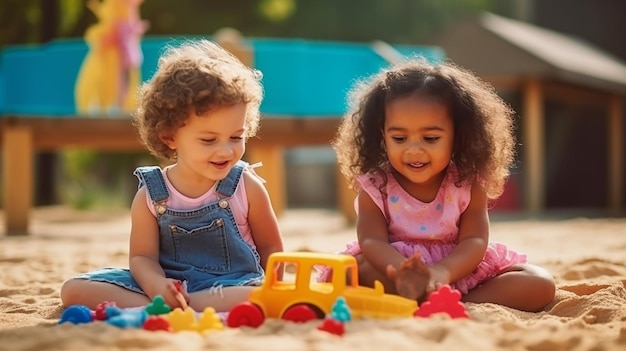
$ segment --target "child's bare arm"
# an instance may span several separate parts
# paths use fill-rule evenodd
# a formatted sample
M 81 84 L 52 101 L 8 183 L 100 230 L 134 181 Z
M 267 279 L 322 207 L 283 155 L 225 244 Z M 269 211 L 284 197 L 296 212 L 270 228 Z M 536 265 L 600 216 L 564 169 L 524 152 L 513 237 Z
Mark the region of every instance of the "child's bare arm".
M 441 283 L 446 284 L 450 282 L 454 282 L 468 275 L 476 268 L 483 258 L 488 244 L 489 236 L 489 222 L 487 208 L 487 197 L 483 188 L 475 184 L 472 188 L 470 202 L 467 208 L 461 216 L 460 220 L 458 241 L 456 246 L 450 254 L 433 266 L 433 269 L 440 273 L 440 279 L 433 277 L 433 279 L 444 280 L 448 281 L 433 281 L 429 289 L 435 289 L 434 284 Z M 445 276 L 447 272 L 448 277 Z
M 283 251 L 283 244 L 279 229 L 278 222 L 265 186 L 261 182 L 259 178 L 244 171 L 243 175 L 247 193 L 249 206 L 248 220 L 250 227 L 252 236 L 261 259 L 261 263 L 264 269 L 266 269 L 267 259 L 271 253 L 276 252 Z
M 388 265 L 398 268 L 405 259 L 398 251 L 389 244 L 387 222 L 381 211 L 366 192 L 361 190 L 358 196 L 358 205 L 359 211 L 356 226 L 358 240 L 364 257 L 376 270 L 382 274 L 386 274 Z
M 129 266 L 133 277 L 142 288 L 146 294 L 151 299 L 160 294 L 170 306 L 178 306 L 178 302 L 175 298 L 175 291 L 173 282 L 165 278 L 165 274 L 159 263 L 159 230 L 157 222 L 155 218 L 147 207 L 146 194 L 145 188 L 141 188 L 135 196 L 131 208 L 131 230 L 129 246 Z

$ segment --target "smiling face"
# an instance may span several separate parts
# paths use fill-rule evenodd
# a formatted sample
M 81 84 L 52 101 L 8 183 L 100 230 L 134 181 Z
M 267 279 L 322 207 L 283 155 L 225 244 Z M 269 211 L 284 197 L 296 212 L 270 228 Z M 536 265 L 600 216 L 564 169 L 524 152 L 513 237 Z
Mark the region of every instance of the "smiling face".
M 190 183 L 211 184 L 226 177 L 231 168 L 240 160 L 245 151 L 245 127 L 246 107 L 245 103 L 232 106 L 222 107 L 210 111 L 206 116 L 198 116 L 193 112 L 189 117 L 184 126 L 180 128 L 170 137 L 164 138 L 164 142 L 172 149 L 176 151 L 177 159 L 176 164 L 172 171 L 182 176 L 185 181 Z
M 447 167 L 452 157 L 454 140 L 454 128 L 452 119 L 445 106 L 436 100 L 413 96 L 395 99 L 386 105 L 385 112 L 385 121 L 383 135 L 388 158 L 401 185 L 411 194 L 421 193 L 424 185 L 428 189 L 438 189 Z

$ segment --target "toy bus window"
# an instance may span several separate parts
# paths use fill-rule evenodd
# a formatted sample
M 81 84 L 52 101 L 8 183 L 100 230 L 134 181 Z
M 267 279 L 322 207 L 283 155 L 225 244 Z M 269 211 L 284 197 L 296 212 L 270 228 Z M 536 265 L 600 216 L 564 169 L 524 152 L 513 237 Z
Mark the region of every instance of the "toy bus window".
M 347 267 L 346 268 L 346 285 L 354 287 L 358 287 L 358 270 L 357 265 L 351 265 Z
M 289 261 L 276 261 L 273 268 L 274 270 L 273 278 L 273 282 L 276 288 L 279 288 L 284 290 L 288 289 L 292 290 L 295 289 L 295 285 L 294 285 L 298 268 L 298 263 Z
M 330 294 L 334 292 L 335 286 L 332 280 L 332 267 L 327 265 L 320 264 L 316 264 L 308 273 L 310 274 L 309 279 L 309 289 L 316 292 L 326 294 Z

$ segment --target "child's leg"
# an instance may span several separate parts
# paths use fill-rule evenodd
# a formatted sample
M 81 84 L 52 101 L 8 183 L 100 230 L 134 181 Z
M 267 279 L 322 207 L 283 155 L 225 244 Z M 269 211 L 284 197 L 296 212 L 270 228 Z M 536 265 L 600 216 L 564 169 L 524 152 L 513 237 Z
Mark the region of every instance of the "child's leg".
M 546 270 L 540 267 L 528 264 L 512 266 L 495 277 L 487 281 L 473 289 L 463 296 L 463 301 L 470 302 L 482 303 L 486 302 L 498 304 L 525 311 L 535 312 L 541 310 L 553 300 L 555 293 L 555 283 L 551 274 Z
M 61 299 L 64 306 L 77 305 L 85 305 L 94 310 L 98 304 L 106 301 L 111 302 L 115 302 L 117 306 L 121 308 L 134 307 L 139 307 L 147 305 L 150 301 L 147 296 L 123 288 L 113 284 L 102 282 L 92 281 L 84 279 L 70 279 L 64 283 L 61 289 Z
M 194 310 L 198 312 L 202 311 L 207 307 L 213 307 L 218 312 L 228 312 L 237 304 L 241 302 L 246 301 L 250 292 L 256 286 L 231 286 L 218 289 L 215 288 L 192 293 L 189 294 L 190 298 L 189 306 Z

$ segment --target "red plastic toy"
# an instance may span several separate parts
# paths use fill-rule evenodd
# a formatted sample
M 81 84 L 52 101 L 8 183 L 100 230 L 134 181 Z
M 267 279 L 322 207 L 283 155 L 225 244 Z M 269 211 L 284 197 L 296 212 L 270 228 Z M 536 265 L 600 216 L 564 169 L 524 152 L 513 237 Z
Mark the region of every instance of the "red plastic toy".
M 164 317 L 156 315 L 150 315 L 143 324 L 143 329 L 151 331 L 167 331 L 171 332 L 172 330 L 168 319 Z
M 441 286 L 437 291 L 433 291 L 429 296 L 427 301 L 421 304 L 418 310 L 413 315 L 417 317 L 428 317 L 433 314 L 438 313 L 446 313 L 452 318 L 469 318 L 469 314 L 467 312 L 464 304 L 460 301 L 461 297 L 461 293 L 457 290 L 452 288 L 447 284 Z
M 345 333 L 345 328 L 344 323 L 341 322 L 332 318 L 325 318 L 321 324 L 317 327 L 318 330 L 325 331 L 329 333 L 341 336 Z
M 115 302 L 104 301 L 97 305 L 95 310 L 93 312 L 93 316 L 94 320 L 104 321 L 108 319 L 108 317 L 106 313 L 106 308 L 110 306 L 116 306 Z

